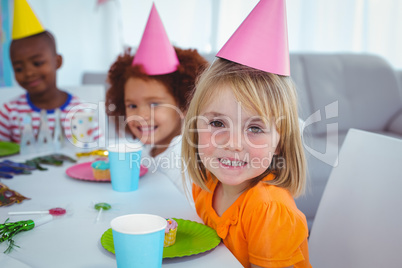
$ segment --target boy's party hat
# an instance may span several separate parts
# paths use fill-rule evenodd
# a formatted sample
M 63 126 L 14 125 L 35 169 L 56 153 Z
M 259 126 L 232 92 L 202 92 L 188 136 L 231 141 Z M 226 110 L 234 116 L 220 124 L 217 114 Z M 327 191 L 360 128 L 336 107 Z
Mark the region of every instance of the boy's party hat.
M 174 49 L 169 40 L 164 28 L 161 20 L 154 4 L 153 4 L 139 47 L 134 57 L 132 65 L 142 65 L 147 75 L 158 75 L 171 73 L 177 70 L 180 63 Z
M 29 5 L 26 0 L 14 0 L 14 9 L 12 35 L 12 39 L 14 40 L 23 38 L 37 34 L 45 31 L 44 27 L 41 24 L 34 13 Z
M 222 48 L 216 56 L 222 58 L 244 65 L 267 72 L 288 76 L 290 75 L 289 55 L 287 26 L 286 9 L 285 0 L 260 0 L 260 1 Z

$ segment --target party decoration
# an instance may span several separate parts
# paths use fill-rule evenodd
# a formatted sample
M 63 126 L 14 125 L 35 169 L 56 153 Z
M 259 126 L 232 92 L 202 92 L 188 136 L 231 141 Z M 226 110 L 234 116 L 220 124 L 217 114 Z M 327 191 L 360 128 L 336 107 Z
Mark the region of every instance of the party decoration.
M 222 58 L 244 65 L 267 72 L 273 73 L 286 76 L 290 76 L 290 69 L 286 11 L 285 0 L 261 0 L 255 7 L 218 53 L 216 56 Z
M 15 203 L 20 203 L 24 200 L 27 199 L 31 199 L 22 195 L 15 191 L 8 188 L 9 187 L 2 183 L 0 183 L 0 207 L 3 206 L 7 206 L 11 205 Z
M 29 5 L 26 0 L 14 0 L 14 13 L 13 18 L 12 39 L 14 40 L 23 38 L 37 34 L 45 31 L 44 27 L 41 24 L 34 13 Z
M 49 154 L 51 155 L 47 155 L 39 157 L 34 158 L 26 161 L 25 164 L 35 169 L 42 170 L 47 170 L 47 168 L 42 167 L 41 164 L 45 164 L 49 165 L 60 166 L 62 165 L 64 161 L 66 161 L 74 163 L 76 162 L 76 160 L 66 155 L 60 154 Z
M 31 230 L 36 227 L 46 223 L 52 220 L 54 218 L 50 215 L 45 216 L 34 221 L 33 220 L 29 220 L 14 222 L 9 222 L 9 219 L 6 220 L 4 224 L 0 224 L 0 243 L 7 241 L 8 242 L 8 246 L 4 253 L 10 253 L 14 247 L 19 247 L 19 246 L 15 244 L 14 238 L 18 233 Z
M 9 179 L 10 179 L 14 177 L 8 173 L 4 172 L 1 172 L 0 170 L 0 178 Z
M 4 178 L 9 179 L 13 178 L 13 175 L 18 174 L 31 174 L 31 171 L 33 168 L 27 165 L 20 163 L 14 162 L 9 160 L 5 160 L 1 162 L 0 163 L 0 178 Z
M 38 135 L 35 137 L 32 125 L 32 118 L 30 114 L 27 114 L 23 116 L 21 124 L 21 130 L 20 153 L 22 155 L 26 155 L 42 153 L 56 152 L 60 152 L 65 143 L 64 133 L 61 121 L 61 112 L 59 108 L 56 108 L 54 112 L 54 117 L 55 123 L 53 133 L 49 126 L 48 122 L 47 111 L 43 109 L 40 112 L 40 123 L 38 131 Z
M 108 155 L 108 151 L 103 149 L 98 149 L 100 150 L 96 150 L 88 152 L 82 152 L 76 153 L 76 156 L 79 157 L 94 156 L 107 157 Z
M 25 215 L 42 214 L 49 214 L 53 216 L 60 216 L 66 214 L 66 209 L 58 207 L 47 210 L 41 211 L 30 211 L 12 212 L 8 212 L 8 215 Z
M 0 164 L 0 171 L 3 172 L 8 172 L 18 174 L 20 174 L 24 171 L 21 169 L 16 169 L 12 167 L 8 166 L 1 166 Z
M 40 165 L 43 164 L 61 166 L 65 160 L 74 163 L 76 162 L 76 160 L 68 156 L 61 154 L 52 154 L 27 160 L 25 163 L 20 163 L 14 162 L 10 160 L 5 160 L 0 163 L 0 178 L 11 179 L 16 174 L 31 174 L 31 171 L 37 169 L 42 171 L 48 169 Z
M 80 112 L 75 112 L 71 119 L 71 127 L 73 144 L 77 146 L 77 147 L 88 148 L 90 143 L 94 142 L 94 126 L 96 114 L 92 111 L 82 111 Z
M 47 152 L 52 151 L 53 146 L 52 141 L 52 134 L 48 125 L 47 112 L 46 110 L 42 109 L 40 112 L 40 124 L 38 132 L 37 143 L 37 148 L 38 152 Z
M 35 153 L 37 148 L 36 141 L 35 137 L 34 136 L 32 125 L 32 119 L 30 114 L 25 114 L 22 119 L 21 125 L 22 125 L 21 135 L 20 148 L 20 154 L 22 155 L 26 155 Z
M 151 10 L 143 35 L 139 46 L 134 57 L 132 64 L 133 66 L 138 65 L 142 65 L 146 74 L 151 75 L 159 75 L 171 73 L 177 70 L 177 69 L 180 64 L 178 58 L 174 49 L 170 42 L 166 33 L 162 22 L 156 9 L 155 4 L 153 4 Z
M 55 124 L 53 138 L 53 147 L 55 151 L 55 152 L 59 152 L 63 146 L 64 144 L 64 138 L 63 129 L 61 121 L 61 112 L 60 108 L 56 108 L 55 113 Z
M 20 163 L 9 160 L 2 160 L 4 161 L 0 162 L 0 166 L 7 166 L 12 167 L 16 169 L 22 169 L 24 174 L 30 174 L 30 170 L 33 170 L 33 168 L 23 163 Z
M 31 167 L 38 170 L 43 171 L 47 170 L 47 168 L 41 166 L 39 162 L 40 161 L 32 160 L 28 160 L 24 163 Z
M 95 204 L 94 208 L 99 211 L 97 217 L 96 216 L 96 221 L 97 223 L 100 219 L 101 215 L 104 210 L 109 210 L 111 209 L 111 205 L 107 203 L 98 203 L 96 204 Z
M 32 168 L 27 165 L 20 163 L 13 162 L 9 160 L 5 160 L 1 162 L 0 163 L 0 177 L 8 178 L 12 178 L 13 177 L 12 174 L 31 174 L 31 172 Z

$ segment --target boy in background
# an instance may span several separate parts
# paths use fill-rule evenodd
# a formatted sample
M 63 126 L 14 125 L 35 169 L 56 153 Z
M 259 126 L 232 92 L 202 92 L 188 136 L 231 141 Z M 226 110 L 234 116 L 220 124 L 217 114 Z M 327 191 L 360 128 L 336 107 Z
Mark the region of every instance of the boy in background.
M 40 123 L 40 111 L 44 109 L 47 113 L 47 123 L 52 133 L 55 127 L 55 109 L 61 109 L 60 121 L 66 137 L 71 140 L 72 134 L 70 117 L 66 118 L 68 113 L 82 103 L 77 97 L 70 94 L 57 88 L 56 77 L 56 73 L 62 64 L 62 56 L 57 53 L 55 40 L 52 34 L 43 28 L 28 4 L 25 0 L 14 0 L 14 12 L 12 40 L 10 47 L 10 58 L 14 70 L 15 78 L 19 85 L 28 92 L 17 97 L 0 107 L 0 140 L 19 143 L 21 139 L 22 120 L 28 113 L 31 117 L 32 125 L 34 136 L 38 135 Z M 96 127 L 90 131 L 95 140 L 99 138 L 98 127 Z

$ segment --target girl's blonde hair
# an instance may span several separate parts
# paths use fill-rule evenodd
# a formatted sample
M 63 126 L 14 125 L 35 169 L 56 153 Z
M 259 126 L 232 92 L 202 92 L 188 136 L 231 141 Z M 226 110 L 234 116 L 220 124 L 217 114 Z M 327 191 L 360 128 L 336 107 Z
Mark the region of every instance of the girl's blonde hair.
M 182 143 L 182 167 L 187 170 L 194 183 L 206 190 L 207 170 L 200 160 L 197 147 L 198 143 L 197 118 L 203 110 L 219 92 L 219 88 L 224 85 L 230 87 L 238 101 L 248 110 L 254 110 L 271 125 L 273 119 L 280 137 L 277 149 L 277 158 L 284 161 L 280 167 L 273 165 L 276 159 L 274 158 L 270 167 L 264 173 L 253 180 L 251 185 L 254 185 L 269 173 L 275 173 L 275 179 L 266 183 L 288 189 L 291 194 L 296 197 L 304 193 L 306 182 L 306 162 L 299 127 L 297 104 L 297 94 L 291 78 L 261 71 L 223 59 L 217 58 L 209 69 L 202 73 L 197 82 L 195 91 L 186 115 Z

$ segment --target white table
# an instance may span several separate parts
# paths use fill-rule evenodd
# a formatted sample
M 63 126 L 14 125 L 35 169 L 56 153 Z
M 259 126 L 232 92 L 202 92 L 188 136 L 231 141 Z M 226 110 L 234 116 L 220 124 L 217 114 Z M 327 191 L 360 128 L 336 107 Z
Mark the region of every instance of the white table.
M 57 217 L 52 221 L 26 232 L 22 232 L 15 237 L 15 242 L 21 248 L 16 248 L 8 255 L 1 253 L 6 249 L 7 243 L 5 242 L 0 245 L 0 267 L 24 268 L 29 267 L 51 268 L 58 267 L 91 268 L 116 267 L 115 255 L 104 249 L 100 242 L 101 235 L 110 227 L 110 220 L 117 216 L 134 213 L 142 213 L 155 214 L 167 218 L 173 217 L 202 222 L 195 211 L 186 199 L 164 175 L 159 173 L 148 173 L 140 179 L 138 191 L 124 193 L 113 191 L 110 183 L 84 181 L 71 178 L 65 174 L 65 170 L 74 164 L 65 162 L 62 167 L 55 167 L 46 165 L 47 171 L 34 170 L 32 175 L 17 175 L 11 180 L 2 179 L 1 182 L 5 184 L 10 188 L 31 199 L 22 201 L 22 203 L 0 208 L 0 220 L 1 224 L 9 217 L 11 221 L 34 219 L 41 216 L 7 216 L 7 212 L 14 211 L 45 210 L 55 207 L 64 207 L 70 212 L 66 215 Z M 221 243 L 218 247 L 210 251 L 196 255 L 163 260 L 163 267 L 243 267 L 225 246 Z M 97 212 L 92 206 L 99 202 L 106 202 L 112 205 L 112 209 L 102 213 L 100 221 L 96 222 Z

